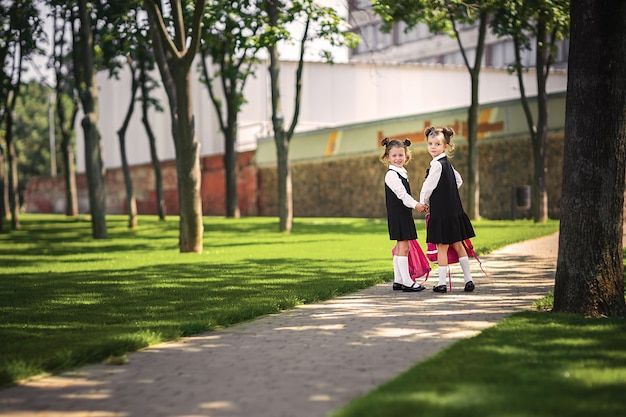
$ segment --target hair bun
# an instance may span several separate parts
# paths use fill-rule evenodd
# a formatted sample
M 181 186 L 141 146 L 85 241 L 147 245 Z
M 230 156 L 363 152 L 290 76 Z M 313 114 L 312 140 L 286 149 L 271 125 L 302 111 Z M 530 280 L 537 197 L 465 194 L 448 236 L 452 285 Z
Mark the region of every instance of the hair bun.
M 433 132 L 437 129 L 436 128 L 431 126 L 432 127 L 427 128 L 424 133 L 425 133 L 426 138 L 427 137 Z
M 441 129 L 443 130 L 441 131 L 445 134 L 444 135 L 450 138 L 452 138 L 453 137 L 455 133 L 453 129 L 449 127 L 445 127 Z
M 383 146 L 387 146 L 389 142 L 389 138 L 387 137 L 386 137 L 382 139 L 381 144 Z
M 403 143 L 404 143 L 404 145 L 408 147 L 409 146 L 411 145 L 411 141 L 407 138 L 408 139 L 405 139 Z

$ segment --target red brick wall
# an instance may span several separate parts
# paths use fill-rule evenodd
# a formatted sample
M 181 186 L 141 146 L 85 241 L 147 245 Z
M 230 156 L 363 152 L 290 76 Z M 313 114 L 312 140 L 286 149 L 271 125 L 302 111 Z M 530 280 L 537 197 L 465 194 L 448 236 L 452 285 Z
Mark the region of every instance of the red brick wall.
M 26 212 L 37 213 L 65 213 L 65 187 L 63 177 L 59 176 L 55 178 L 33 178 L 27 185 L 24 206 Z M 201 159 L 202 178 L 201 191 L 204 215 L 225 215 L 225 181 L 222 155 L 206 156 Z M 257 170 L 254 159 L 254 151 L 238 153 L 237 169 L 239 206 L 241 215 L 249 216 L 258 215 L 257 202 L 258 185 L 257 180 Z M 151 164 L 131 166 L 131 174 L 137 205 L 138 214 L 157 214 L 154 172 Z M 107 169 L 105 180 L 107 197 L 106 208 L 107 214 L 126 214 L 126 192 L 122 169 Z M 178 200 L 176 167 L 174 161 L 161 162 L 163 190 L 167 214 L 178 214 Z M 76 177 L 77 185 L 79 213 L 89 213 L 89 206 L 85 175 L 81 174 Z

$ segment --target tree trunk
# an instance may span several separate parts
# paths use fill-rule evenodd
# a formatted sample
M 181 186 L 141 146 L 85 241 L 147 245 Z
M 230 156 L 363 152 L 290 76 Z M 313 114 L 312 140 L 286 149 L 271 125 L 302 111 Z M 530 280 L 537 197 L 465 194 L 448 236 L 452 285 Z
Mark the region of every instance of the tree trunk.
M 292 186 L 291 174 L 289 160 L 289 142 L 284 130 L 284 120 L 280 93 L 279 80 L 280 65 L 278 54 L 276 47 L 270 47 L 270 68 L 269 68 L 271 83 L 272 109 L 272 121 L 276 146 L 277 156 L 278 191 L 279 231 L 284 232 L 291 232 L 293 221 L 293 209 Z
M 480 212 L 479 207 L 480 185 L 479 167 L 478 144 L 477 145 L 478 135 L 479 105 L 478 96 L 478 71 L 470 71 L 471 79 L 471 103 L 468 112 L 468 163 L 468 180 L 468 188 L 469 198 L 468 215 L 470 219 L 477 220 Z
M 195 135 L 194 118 L 192 104 L 190 69 L 195 54 L 198 49 L 200 26 L 205 7 L 206 0 L 196 0 L 191 31 L 185 31 L 182 4 L 180 0 L 171 2 L 171 10 L 175 27 L 173 40 L 164 25 L 159 6 L 152 0 L 144 0 L 144 5 L 149 14 L 154 53 L 168 98 L 172 123 L 172 132 L 176 153 L 176 162 L 178 185 L 178 197 L 180 218 L 179 231 L 179 242 L 180 252 L 202 252 L 202 236 L 203 232 L 201 195 L 200 191 L 201 173 L 199 155 L 199 143 Z
M 537 95 L 537 108 L 538 112 L 536 132 L 531 135 L 533 145 L 534 165 L 534 197 L 531 205 L 535 222 L 546 222 L 548 218 L 548 200 L 546 180 L 547 176 L 546 153 L 546 148 L 548 129 L 548 97 L 546 89 L 547 75 L 547 69 L 549 66 L 549 55 L 548 42 L 545 23 L 541 21 L 537 23 L 537 32 L 536 75 L 538 92 Z
M 226 196 L 225 205 L 226 218 L 240 218 L 240 212 L 238 200 L 237 177 L 237 154 L 236 150 L 238 117 L 240 102 L 238 87 L 240 73 L 228 67 L 224 61 L 220 61 L 220 67 L 222 86 L 226 104 L 226 121 L 224 122 L 222 106 L 222 102 L 216 95 L 212 86 L 213 77 L 211 77 L 207 64 L 208 55 L 206 50 L 200 49 L 202 72 L 210 98 L 215 108 L 221 130 L 224 136 L 225 148 L 223 159 L 225 175 L 225 192 Z M 227 78 L 225 78 L 229 72 L 231 75 Z
M 122 164 L 127 199 L 126 203 L 128 216 L 128 229 L 135 229 L 137 224 L 137 210 L 136 197 L 134 193 L 132 179 L 128 162 L 126 147 L 126 132 L 131 118 L 134 111 L 138 82 L 135 68 L 129 60 L 129 67 L 132 81 L 131 82 L 131 96 L 129 106 L 122 125 L 117 133 L 119 141 Z
M 66 191 L 66 216 L 75 217 L 79 214 L 78 210 L 77 193 L 75 173 L 75 167 L 74 163 L 75 159 L 74 152 L 71 144 L 64 144 L 61 149 L 62 151 L 64 167 L 64 180 Z
M 5 169 L 5 157 L 4 148 L 0 143 L 0 233 L 4 232 L 4 221 L 6 216 L 7 206 L 5 203 L 6 180 Z
M 622 234 L 623 228 L 624 181 L 626 154 L 626 22 L 626 2 L 614 1 L 582 0 L 571 3 L 571 27 L 564 146 L 564 157 L 560 231 L 553 311 L 573 313 L 596 317 L 625 317 Z
M 291 171 L 289 160 L 289 140 L 297 121 L 299 82 L 301 78 L 302 60 L 304 49 L 304 42 L 308 27 L 308 21 L 301 44 L 300 58 L 297 77 L 296 110 L 289 135 L 285 131 L 280 86 L 280 63 L 278 51 L 276 45 L 269 46 L 268 50 L 270 58 L 270 64 L 269 68 L 271 89 L 272 121 L 277 154 L 278 194 L 279 232 L 291 232 L 293 224 L 293 204 Z M 278 26 L 278 3 L 271 1 L 265 1 L 270 26 Z
M 1 204 L 2 206 L 1 211 L 3 220 L 8 218 L 9 211 L 9 194 L 8 167 L 8 149 L 0 147 L 2 154 L 0 157 L 0 166 L 2 169 L 0 176 L 2 179 L 2 185 L 1 183 L 2 193 L 1 197 L 2 199 Z
M 105 170 L 102 158 L 102 147 L 100 134 L 97 127 L 98 118 L 97 105 L 97 87 L 95 79 L 95 73 L 93 36 L 91 28 L 90 18 L 86 0 L 79 0 L 79 6 L 80 20 L 81 24 L 80 35 L 82 56 L 81 67 L 74 70 L 78 73 L 83 73 L 82 83 L 84 85 L 81 97 L 82 106 L 84 114 L 81 124 L 84 131 L 86 173 L 89 197 L 93 238 L 99 239 L 107 237 L 106 216 Z
M 468 198 L 469 204 L 467 208 L 468 217 L 473 220 L 479 219 L 480 215 L 480 209 L 479 205 L 480 197 L 478 138 L 479 104 L 479 78 L 484 50 L 488 18 L 487 12 L 481 10 L 479 20 L 478 37 L 473 66 L 469 63 L 468 58 L 462 43 L 460 35 L 456 29 L 454 17 L 450 17 L 453 27 L 455 31 L 458 44 L 470 75 L 471 83 L 471 102 L 468 112 L 468 119 L 467 123 L 468 131 L 467 135 L 468 145 Z
M 228 109 L 228 121 L 225 127 L 225 146 L 224 163 L 226 182 L 226 217 L 235 218 L 240 218 L 240 210 L 238 205 L 237 174 L 237 154 L 236 149 L 237 127 L 237 111 L 234 109 Z
M 160 220 L 165 220 L 166 216 L 166 210 L 163 192 L 162 177 L 162 172 L 156 146 L 156 139 L 149 122 L 148 115 L 149 95 L 147 83 L 146 64 L 140 54 L 140 81 L 142 96 L 142 122 L 148 138 L 152 165 L 154 170 L 155 180 L 155 188 L 157 208 L 157 212 Z
M 11 107 L 6 115 L 6 134 L 5 139 L 7 147 L 8 188 L 8 205 L 11 216 L 11 227 L 14 231 L 20 228 L 19 217 L 18 175 L 17 162 L 17 156 L 15 150 L 15 145 L 13 139 L 12 125 L 13 123 L 12 109 Z
M 166 209 L 163 190 L 162 172 L 156 146 L 156 139 L 149 123 L 147 116 L 147 105 L 144 105 L 143 111 L 142 122 L 148 136 L 152 166 L 153 166 L 155 178 L 155 190 L 158 216 L 160 220 L 165 220 L 166 216 Z
M 73 108 L 71 119 L 69 122 L 69 127 L 66 127 L 65 110 L 62 100 L 62 92 L 57 87 L 56 97 L 56 106 L 60 129 L 62 138 L 61 143 L 61 149 L 63 157 L 66 204 L 66 216 L 76 217 L 78 213 L 77 191 L 75 173 L 75 158 L 71 140 L 72 133 L 74 129 L 74 123 L 78 108 L 77 102 L 73 102 L 74 110 Z M 57 86 L 59 85 L 60 74 L 57 74 Z
M 174 79 L 176 84 L 177 108 L 176 117 L 179 122 L 174 125 L 177 129 L 178 142 L 176 146 L 176 156 L 178 179 L 178 196 L 180 216 L 180 252 L 202 252 L 202 235 L 203 231 L 202 214 L 202 204 L 200 188 L 201 182 L 201 174 L 199 154 L 199 143 L 195 135 L 194 118 L 192 108 L 190 70 L 186 68 L 179 72 L 174 72 Z
M 277 170 L 278 174 L 279 200 L 279 230 L 282 232 L 291 232 L 293 223 L 293 206 L 292 183 L 291 171 L 289 159 L 289 144 L 283 132 L 281 141 L 279 136 L 276 137 L 278 165 Z

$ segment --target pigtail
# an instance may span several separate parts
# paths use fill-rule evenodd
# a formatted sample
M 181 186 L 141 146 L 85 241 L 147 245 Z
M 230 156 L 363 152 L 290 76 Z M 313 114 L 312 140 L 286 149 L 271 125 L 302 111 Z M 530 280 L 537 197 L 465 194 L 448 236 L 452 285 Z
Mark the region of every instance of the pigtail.
M 411 141 L 407 138 L 408 139 L 405 139 L 403 143 L 404 143 L 405 147 L 409 147 L 411 145 Z
M 449 127 L 444 127 L 443 129 L 442 127 L 442 132 L 446 138 L 447 142 L 450 143 L 452 138 L 453 137 L 455 133 L 453 129 Z
M 389 144 L 389 140 L 391 140 L 387 137 L 386 137 L 382 139 L 381 144 L 384 148 L 385 147 Z

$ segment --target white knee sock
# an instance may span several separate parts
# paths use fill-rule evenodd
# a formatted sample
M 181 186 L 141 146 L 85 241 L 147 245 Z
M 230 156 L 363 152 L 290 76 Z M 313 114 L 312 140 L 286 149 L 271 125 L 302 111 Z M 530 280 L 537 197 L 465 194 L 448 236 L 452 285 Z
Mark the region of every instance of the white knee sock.
M 398 262 L 397 256 L 393 256 L 394 276 L 394 283 L 397 283 L 402 284 L 402 278 L 399 267 Z
M 448 273 L 448 266 L 438 266 L 438 275 L 439 279 L 438 286 L 442 285 L 446 285 L 446 281 Z
M 459 262 L 463 271 L 465 284 L 466 282 L 472 281 L 472 277 L 469 263 L 469 259 L 466 255 L 466 257 L 463 257 L 459 258 Z
M 403 286 L 411 287 L 414 283 L 410 276 L 408 264 L 408 257 L 404 256 L 398 256 L 397 259 L 398 268 L 401 276 Z

